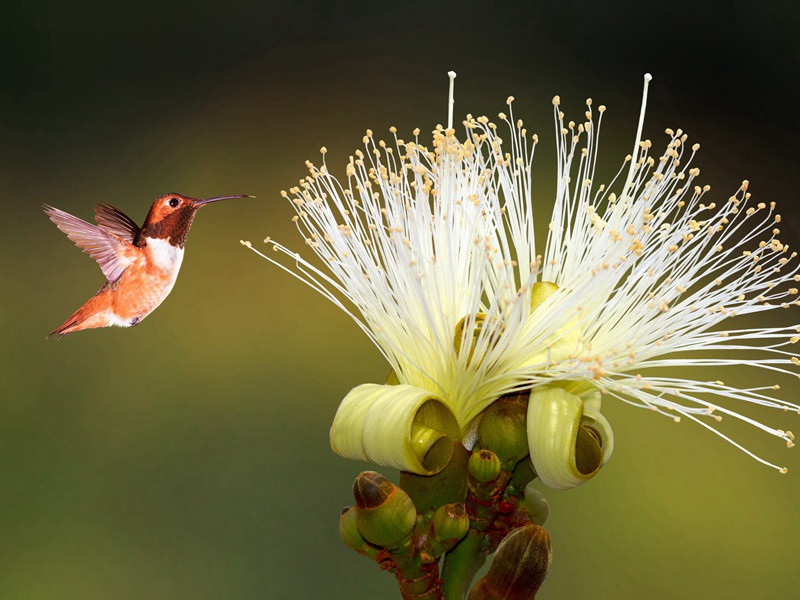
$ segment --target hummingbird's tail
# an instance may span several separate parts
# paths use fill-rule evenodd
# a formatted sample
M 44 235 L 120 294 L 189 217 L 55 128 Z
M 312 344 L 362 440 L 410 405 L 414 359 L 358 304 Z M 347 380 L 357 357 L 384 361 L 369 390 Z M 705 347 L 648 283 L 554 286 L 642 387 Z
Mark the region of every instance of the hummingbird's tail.
M 96 295 L 91 298 L 66 319 L 64 323 L 54 330 L 47 336 L 48 338 L 56 336 L 61 338 L 73 332 L 91 328 L 104 327 L 110 325 L 109 314 L 100 296 L 107 286 L 104 286 Z
M 52 337 L 57 336 L 61 338 L 74 331 L 80 330 L 79 323 L 77 319 L 71 317 L 61 325 L 46 336 L 48 338 Z

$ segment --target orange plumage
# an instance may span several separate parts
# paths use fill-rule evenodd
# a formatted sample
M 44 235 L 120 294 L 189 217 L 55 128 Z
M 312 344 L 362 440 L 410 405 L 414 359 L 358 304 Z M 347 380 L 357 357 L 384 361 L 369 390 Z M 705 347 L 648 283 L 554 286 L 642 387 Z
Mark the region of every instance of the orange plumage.
M 97 261 L 107 280 L 100 290 L 49 335 L 62 336 L 81 330 L 115 325 L 125 327 L 135 326 L 160 305 L 172 290 L 182 263 L 186 238 L 197 210 L 207 204 L 224 199 L 250 197 L 244 195 L 217 197 L 200 200 L 177 194 L 168 194 L 158 198 L 151 207 L 143 226 L 139 228 L 133 220 L 113 206 L 102 204 L 95 207 L 96 226 L 56 208 L 44 205 L 45 213 L 75 244 Z

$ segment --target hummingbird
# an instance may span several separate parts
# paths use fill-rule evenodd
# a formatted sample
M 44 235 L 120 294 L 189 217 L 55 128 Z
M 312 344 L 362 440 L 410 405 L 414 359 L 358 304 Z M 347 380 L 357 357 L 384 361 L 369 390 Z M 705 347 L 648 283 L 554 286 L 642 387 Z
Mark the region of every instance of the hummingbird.
M 175 283 L 182 263 L 186 239 L 196 213 L 201 207 L 220 200 L 253 197 L 246 195 L 223 196 L 201 199 L 170 193 L 157 198 L 151 207 L 142 227 L 120 210 L 108 204 L 97 204 L 94 209 L 97 226 L 49 205 L 43 205 L 44 211 L 53 223 L 85 253 L 96 260 L 107 280 L 97 293 L 87 301 L 49 335 L 62 337 L 70 333 L 86 329 L 111 326 L 134 327 L 160 305 L 170 293 Z

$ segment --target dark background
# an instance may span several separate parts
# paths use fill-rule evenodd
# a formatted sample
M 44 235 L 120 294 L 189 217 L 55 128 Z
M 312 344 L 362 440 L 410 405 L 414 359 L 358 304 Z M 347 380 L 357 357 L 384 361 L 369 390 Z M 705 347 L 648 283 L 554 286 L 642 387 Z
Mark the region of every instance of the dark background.
M 683 127 L 702 147 L 698 162 L 716 200 L 725 200 L 745 177 L 759 200 L 780 202 L 785 242 L 799 242 L 797 119 L 800 7 L 796 2 L 633 3 L 521 2 L 515 4 L 302 2 L 140 3 L 30 1 L 0 5 L 0 177 L 3 226 L 0 241 L 0 597 L 17 599 L 394 598 L 391 578 L 341 545 L 336 529 L 339 508 L 351 501 L 349 485 L 363 465 L 341 459 L 329 451 L 327 433 L 338 402 L 353 385 L 382 379 L 386 366 L 353 324 L 310 291 L 240 247 L 237 240 L 275 236 L 299 247 L 278 192 L 306 174 L 303 163 L 326 144 L 330 166 L 343 166 L 366 128 L 428 131 L 446 116 L 447 70 L 457 70 L 456 115 L 498 112 L 510 93 L 529 127 L 542 135 L 534 172 L 539 213 L 546 215 L 554 190 L 550 97 L 559 92 L 567 114 L 581 115 L 584 97 L 607 105 L 600 156 L 603 173 L 614 173 L 633 143 L 643 72 L 654 74 L 645 133 L 659 145 L 664 127 Z M 756 598 L 795 595 L 800 584 L 794 543 L 800 533 L 800 461 L 779 442 L 745 428 L 731 428 L 740 441 L 791 470 L 783 478 L 691 424 L 680 425 L 612 402 L 605 407 L 618 439 L 614 458 L 595 481 L 571 492 L 548 492 L 556 560 L 542 598 Z M 43 338 L 103 282 L 98 269 L 60 234 L 39 210 L 44 201 L 88 219 L 94 202 L 112 202 L 140 222 L 155 196 L 172 191 L 198 196 L 247 193 L 259 197 L 205 208 L 192 231 L 179 283 L 166 303 L 136 329 L 84 332 L 56 342 Z M 754 412 L 770 424 L 800 431 L 797 416 Z M 794 379 L 781 382 L 785 397 L 796 400 L 800 388 Z M 724 377 L 728 383 L 754 384 L 744 371 Z

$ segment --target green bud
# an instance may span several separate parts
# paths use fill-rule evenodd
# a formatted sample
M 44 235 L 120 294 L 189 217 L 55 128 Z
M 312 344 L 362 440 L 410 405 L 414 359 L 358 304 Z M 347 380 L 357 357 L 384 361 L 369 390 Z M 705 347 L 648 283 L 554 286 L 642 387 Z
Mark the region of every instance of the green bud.
M 339 521 L 339 532 L 341 537 L 345 544 L 360 554 L 375 560 L 380 550 L 372 546 L 365 540 L 358 529 L 357 522 L 357 509 L 353 506 L 349 506 L 342 510 Z
M 538 490 L 534 486 L 532 481 L 525 488 L 524 494 L 523 498 L 519 501 L 518 508 L 526 514 L 531 521 L 541 526 L 545 523 L 549 514 L 549 505 L 544 495 Z
M 490 450 L 484 449 L 473 451 L 468 463 L 468 470 L 471 476 L 480 483 L 487 483 L 498 478 L 502 469 L 501 461 L 496 454 Z
M 481 447 L 493 451 L 500 459 L 505 469 L 510 470 L 523 458 L 529 454 L 526 425 L 526 418 L 528 398 L 528 394 L 521 394 L 501 398 L 496 401 L 485 411 L 478 428 L 478 437 Z
M 435 511 L 432 521 L 435 536 L 441 541 L 452 540 L 454 543 L 464 537 L 469 529 L 469 520 L 464 503 L 452 503 L 441 507 Z
M 486 576 L 478 581 L 469 595 L 468 600 L 532 600 L 544 581 L 552 561 L 552 553 L 549 535 L 544 529 L 536 525 L 526 525 L 510 532 L 499 546 Z
M 353 489 L 356 505 L 356 521 L 358 530 L 365 540 L 374 545 L 386 548 L 395 548 L 411 534 L 416 523 L 417 513 L 409 496 L 378 473 L 373 471 L 365 471 L 356 478 Z
M 433 558 L 438 558 L 453 548 L 467 535 L 470 525 L 470 520 L 463 502 L 441 505 L 435 512 L 431 518 L 430 532 L 424 539 L 424 553 Z

